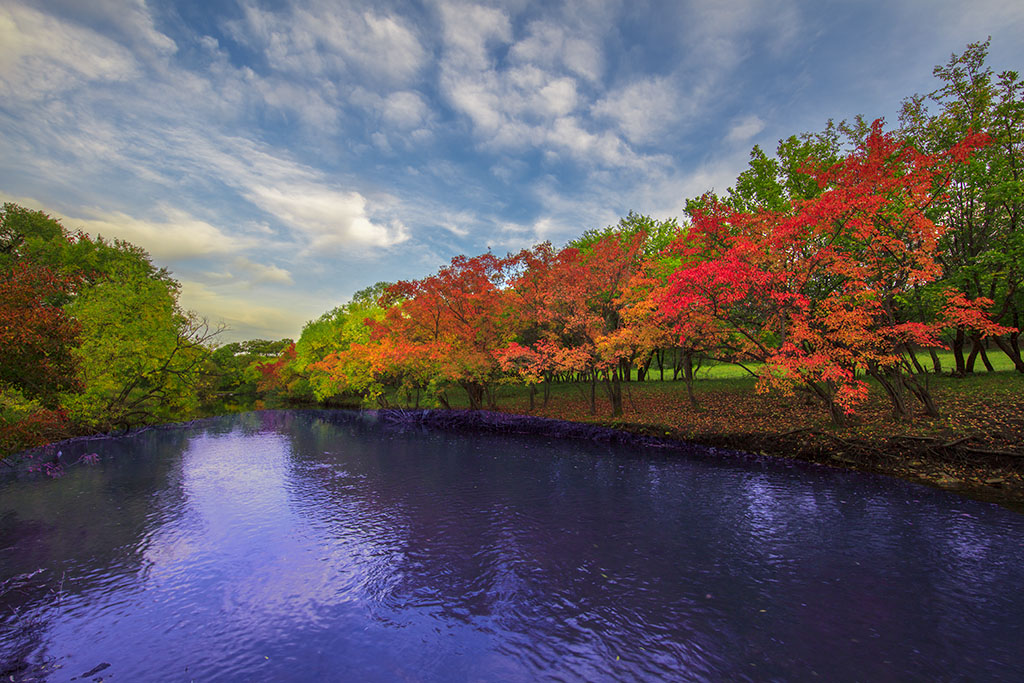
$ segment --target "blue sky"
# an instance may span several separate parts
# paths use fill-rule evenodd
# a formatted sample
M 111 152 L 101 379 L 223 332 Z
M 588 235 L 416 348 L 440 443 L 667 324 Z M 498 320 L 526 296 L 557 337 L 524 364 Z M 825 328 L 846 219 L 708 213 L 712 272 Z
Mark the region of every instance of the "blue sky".
M 231 328 L 221 339 L 297 337 L 302 325 L 377 281 L 424 277 L 459 253 L 507 252 L 548 239 L 558 246 L 586 230 L 614 223 L 631 209 L 661 218 L 680 215 L 685 198 L 731 185 L 755 143 L 772 150 L 780 137 L 822 129 L 828 119 L 884 116 L 893 124 L 902 98 L 934 89 L 933 68 L 970 43 L 992 36 L 989 64 L 997 70 L 1024 68 L 1024 4 L 1016 0 L 848 2 L 753 1 L 673 2 L 468 3 L 443 0 L 399 3 L 277 0 L 0 0 L 0 199 L 48 211 L 73 229 L 131 240 L 182 281 L 182 305 Z

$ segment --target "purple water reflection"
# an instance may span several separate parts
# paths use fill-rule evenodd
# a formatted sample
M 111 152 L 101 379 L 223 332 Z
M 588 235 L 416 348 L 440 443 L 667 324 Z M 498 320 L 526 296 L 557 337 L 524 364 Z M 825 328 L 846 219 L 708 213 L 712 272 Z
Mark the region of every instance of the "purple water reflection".
M 101 455 L 100 465 L 70 467 L 63 478 L 11 477 L 0 484 L 0 673 L 18 681 L 103 677 L 119 680 L 723 680 L 1024 680 L 1024 549 L 1024 517 L 991 505 L 875 477 L 778 463 L 642 452 L 587 442 L 391 430 L 355 413 L 266 412 L 208 420 L 190 428 L 156 430 L 128 438 L 80 445 Z

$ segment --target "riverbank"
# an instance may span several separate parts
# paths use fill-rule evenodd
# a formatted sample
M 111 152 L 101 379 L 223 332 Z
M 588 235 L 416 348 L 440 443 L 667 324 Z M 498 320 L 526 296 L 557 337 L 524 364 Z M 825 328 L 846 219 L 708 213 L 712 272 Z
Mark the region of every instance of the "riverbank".
M 1010 373 L 996 373 L 959 380 L 937 377 L 933 390 L 944 416 L 936 419 L 920 415 L 911 423 L 894 423 L 886 403 L 878 396 L 870 400 L 846 428 L 831 425 L 821 408 L 801 395 L 787 396 L 755 394 L 752 382 L 744 379 L 699 381 L 698 408 L 692 408 L 680 383 L 630 382 L 625 392 L 623 417 L 614 420 L 601 414 L 608 406 L 598 400 L 598 415 L 590 415 L 589 395 L 578 385 L 557 386 L 545 407 L 538 396 L 531 412 L 525 391 L 512 391 L 499 399 L 497 407 L 501 413 L 612 429 L 642 437 L 723 448 L 891 476 L 991 502 L 1024 513 L 1024 378 Z M 432 411 L 437 426 L 457 426 L 501 430 L 509 429 L 505 422 L 463 411 Z M 536 429 L 538 424 L 526 421 L 521 428 Z M 591 439 L 585 429 L 575 436 Z

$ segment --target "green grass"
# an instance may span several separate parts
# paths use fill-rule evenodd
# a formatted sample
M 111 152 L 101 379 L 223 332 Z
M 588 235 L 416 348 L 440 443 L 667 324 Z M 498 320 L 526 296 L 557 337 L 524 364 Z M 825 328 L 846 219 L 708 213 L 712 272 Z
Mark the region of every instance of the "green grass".
M 1004 386 L 1008 375 L 1014 372 L 1013 362 L 998 349 L 989 350 L 989 357 L 996 373 L 988 373 L 979 357 L 975 365 L 975 371 L 968 381 L 952 378 L 948 374 L 956 365 L 951 351 L 938 351 L 943 375 L 932 375 L 932 360 L 927 352 L 918 352 L 918 360 L 929 373 L 925 378 L 933 388 L 954 387 L 973 393 L 985 392 L 986 387 Z M 704 360 L 695 372 L 695 392 L 718 391 L 744 393 L 753 391 L 756 380 L 747 370 L 737 364 Z M 681 378 L 673 382 L 671 367 L 665 367 L 665 381 L 655 366 L 643 382 L 638 382 L 636 368 L 631 371 L 631 382 L 624 384 L 624 391 L 629 387 L 643 387 L 642 391 L 656 394 L 685 392 L 685 384 Z M 589 400 L 589 383 L 568 383 L 551 384 L 551 400 L 556 401 L 563 396 Z M 510 401 L 526 404 L 529 394 L 529 387 L 517 385 L 504 385 L 498 388 L 498 404 L 502 405 Z M 464 391 L 453 386 L 446 395 L 452 408 L 468 408 L 468 400 Z M 607 400 L 603 384 L 599 381 L 596 391 L 599 404 Z M 404 403 L 390 391 L 387 399 L 395 405 Z M 761 364 L 747 363 L 746 368 L 757 373 Z M 538 385 L 536 399 L 538 406 L 542 400 L 543 388 Z M 875 391 L 880 391 L 872 379 L 865 378 Z M 1024 374 L 1021 379 L 1024 386 Z
M 704 360 L 694 374 L 695 380 L 748 378 L 752 375 L 738 364 Z M 988 356 L 995 372 L 1009 372 L 1015 369 L 1012 360 L 998 349 L 989 349 Z M 953 351 L 938 351 L 937 355 L 940 361 L 943 373 L 948 373 L 956 367 Z M 918 362 L 930 373 L 933 368 L 932 360 L 927 351 L 917 353 Z M 980 375 L 988 373 L 980 356 L 976 359 L 974 373 Z M 660 381 L 660 374 L 655 366 L 648 374 L 647 382 Z M 762 365 L 758 363 L 743 363 L 749 370 L 756 373 Z M 672 370 L 667 366 L 665 372 L 666 383 L 672 379 Z M 638 373 L 634 368 L 631 375 L 635 381 Z
M 997 349 L 988 350 L 988 357 L 996 372 L 1013 371 L 1015 367 L 1009 357 Z M 950 351 L 937 351 L 944 374 L 955 368 L 954 354 Z M 927 370 L 932 370 L 932 362 L 928 352 L 918 353 L 918 359 Z M 975 364 L 975 374 L 983 374 L 987 371 L 979 355 Z

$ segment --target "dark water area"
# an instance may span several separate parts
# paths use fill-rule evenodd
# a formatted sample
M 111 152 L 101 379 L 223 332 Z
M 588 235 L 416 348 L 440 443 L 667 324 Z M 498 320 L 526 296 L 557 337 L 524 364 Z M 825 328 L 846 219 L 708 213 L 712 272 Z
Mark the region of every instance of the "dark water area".
M 357 412 L 298 411 L 241 414 L 126 437 L 64 445 L 65 461 L 96 451 L 100 464 L 72 466 L 58 479 L 23 472 L 0 480 L 0 680 L 260 681 L 781 680 L 886 681 L 1024 680 L 1024 514 L 890 479 L 799 464 L 716 455 L 703 456 L 543 437 L 447 433 L 389 426 Z

